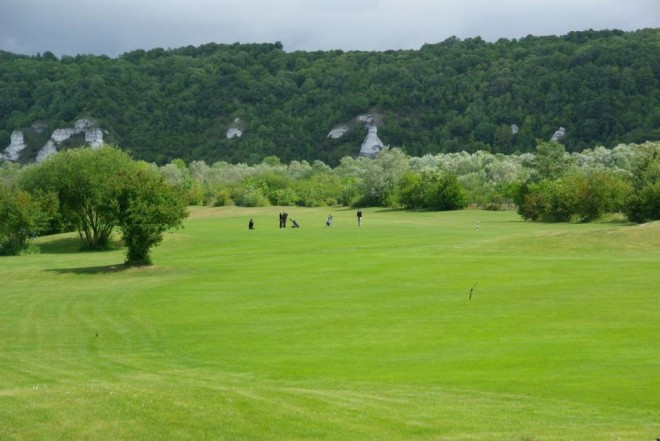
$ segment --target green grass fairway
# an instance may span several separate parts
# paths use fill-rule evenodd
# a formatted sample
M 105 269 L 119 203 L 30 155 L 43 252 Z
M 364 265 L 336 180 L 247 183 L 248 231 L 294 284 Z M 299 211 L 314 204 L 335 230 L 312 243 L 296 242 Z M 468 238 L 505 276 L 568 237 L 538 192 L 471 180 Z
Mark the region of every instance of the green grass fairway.
M 511 212 L 460 211 L 443 213 L 366 209 L 362 228 L 357 226 L 355 210 L 286 208 L 303 228 L 278 229 L 278 208 L 194 208 L 183 229 L 167 234 L 164 243 L 153 251 L 154 267 L 125 269 L 123 251 L 79 253 L 75 234 L 38 238 L 41 254 L 0 258 L 0 440 L 373 440 L 652 441 L 660 436 L 660 223 L 635 226 L 618 223 L 568 224 L 527 223 Z M 325 217 L 332 213 L 336 227 L 325 229 Z M 253 232 L 246 227 L 251 216 L 257 224 Z

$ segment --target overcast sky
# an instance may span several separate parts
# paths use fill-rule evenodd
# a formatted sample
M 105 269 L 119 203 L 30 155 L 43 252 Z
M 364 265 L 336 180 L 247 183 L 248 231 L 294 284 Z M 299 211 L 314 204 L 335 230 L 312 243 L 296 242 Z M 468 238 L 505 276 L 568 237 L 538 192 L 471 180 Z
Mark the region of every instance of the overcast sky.
M 660 27 L 660 0 L 72 0 L 0 0 L 0 49 L 21 54 L 33 54 L 50 51 L 59 56 L 86 53 L 114 56 L 136 49 L 171 48 L 208 43 L 227 43 L 282 42 L 286 51 L 303 50 L 359 50 L 418 49 L 425 43 L 438 43 L 451 36 L 463 38 L 480 36 L 487 41 L 495 41 L 500 38 L 519 38 L 528 35 L 562 35 L 571 31 L 612 29 L 631 30 Z

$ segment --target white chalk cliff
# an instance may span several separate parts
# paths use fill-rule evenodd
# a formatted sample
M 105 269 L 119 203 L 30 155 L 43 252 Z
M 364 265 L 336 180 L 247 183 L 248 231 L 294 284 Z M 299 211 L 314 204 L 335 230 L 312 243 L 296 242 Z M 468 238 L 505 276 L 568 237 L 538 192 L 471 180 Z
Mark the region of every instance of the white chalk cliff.
M 381 120 L 380 116 L 375 114 L 365 114 L 357 117 L 357 120 L 364 124 L 368 131 L 367 135 L 362 143 L 359 154 L 363 156 L 371 156 L 377 154 L 384 146 L 383 142 L 379 138 L 377 134 L 377 128 Z
M 226 138 L 229 139 L 235 138 L 239 138 L 242 136 L 243 132 L 242 126 L 242 122 L 240 118 L 235 118 L 234 120 L 226 132 Z
M 24 135 L 22 131 L 14 130 L 10 137 L 10 144 L 5 150 L 5 154 L 0 154 L 0 160 L 17 161 L 20 155 L 20 154 L 27 146 L 25 143 Z
M 343 124 L 333 128 L 328 134 L 327 137 L 334 139 L 336 139 L 340 138 L 347 133 L 350 129 L 351 128 L 347 125 Z
M 103 135 L 103 131 L 99 128 L 90 128 L 85 131 L 85 143 L 89 145 L 93 148 L 98 148 L 104 145 Z
M 37 156 L 36 161 L 39 162 L 57 151 L 59 145 L 72 137 L 84 132 L 85 142 L 93 148 L 98 148 L 104 145 L 103 136 L 103 131 L 97 127 L 95 121 L 87 118 L 83 118 L 74 122 L 74 126 L 69 128 L 59 128 L 53 131 L 49 140 L 41 149 Z
M 53 140 L 51 139 L 42 147 L 38 153 L 36 158 L 36 162 L 40 162 L 52 154 L 56 153 L 57 152 L 57 148 Z
M 367 134 L 362 143 L 359 154 L 363 156 L 372 156 L 379 152 L 384 146 L 383 142 L 379 138 L 377 132 L 378 126 L 381 122 L 381 118 L 380 115 L 374 114 L 364 114 L 356 117 L 355 120 L 363 124 L 367 130 Z M 345 123 L 338 125 L 331 129 L 327 136 L 328 137 L 334 139 L 338 139 L 344 136 L 351 128 L 350 124 Z
M 377 134 L 377 125 L 368 126 L 368 133 L 361 146 L 360 155 L 367 156 L 371 156 L 377 154 L 384 146 L 383 142 L 379 138 Z
M 564 137 L 566 133 L 566 129 L 563 127 L 561 127 L 552 135 L 551 140 L 552 141 L 558 141 L 562 139 Z

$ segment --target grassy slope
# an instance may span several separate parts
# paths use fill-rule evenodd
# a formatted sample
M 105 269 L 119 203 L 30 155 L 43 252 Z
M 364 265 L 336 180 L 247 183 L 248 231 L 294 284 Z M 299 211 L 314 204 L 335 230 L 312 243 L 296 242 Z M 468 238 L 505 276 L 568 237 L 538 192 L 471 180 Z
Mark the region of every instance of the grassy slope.
M 352 210 L 333 210 L 336 228 L 324 228 L 326 209 L 289 209 L 304 228 L 278 230 L 276 207 L 265 209 L 195 209 L 185 229 L 168 235 L 164 244 L 154 250 L 155 268 L 123 270 L 123 252 L 77 253 L 73 236 L 42 238 L 42 254 L 0 259 L 0 439 L 77 439 L 376 440 L 389 439 L 414 440 L 651 440 L 660 434 L 660 347 L 659 343 L 660 223 L 631 227 L 616 224 L 552 225 L 520 222 L 515 214 L 473 211 L 429 213 L 366 210 L 364 227 L 358 228 Z M 247 231 L 247 218 L 255 217 L 256 231 Z M 472 300 L 467 295 L 476 282 Z

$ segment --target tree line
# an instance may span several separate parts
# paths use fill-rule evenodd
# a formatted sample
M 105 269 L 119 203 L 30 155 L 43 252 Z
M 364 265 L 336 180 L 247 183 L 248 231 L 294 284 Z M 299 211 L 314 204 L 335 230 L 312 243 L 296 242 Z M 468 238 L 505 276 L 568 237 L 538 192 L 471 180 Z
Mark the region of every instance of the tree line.
M 274 156 L 267 157 L 260 163 L 254 165 L 219 162 L 209 165 L 200 160 L 187 164 L 179 158 L 159 168 L 166 181 L 182 190 L 189 204 L 218 206 L 227 205 L 251 206 L 286 205 L 308 206 L 379 206 L 412 209 L 451 210 L 469 206 L 491 210 L 516 209 L 523 218 L 536 221 L 563 222 L 586 222 L 598 219 L 606 214 L 621 213 L 634 222 L 645 222 L 660 219 L 660 142 L 648 142 L 641 144 L 622 144 L 608 150 L 602 146 L 580 152 L 567 152 L 564 145 L 550 141 L 537 141 L 534 152 L 508 155 L 483 151 L 429 154 L 419 157 L 406 155 L 400 148 L 385 149 L 372 158 L 346 156 L 333 168 L 320 161 L 292 161 L 286 164 Z
M 41 163 L 23 166 L 7 162 L 0 163 L 0 250 L 11 255 L 28 250 L 32 235 L 77 230 L 84 249 L 107 248 L 114 230 L 119 232 L 126 247 L 128 263 L 143 264 L 150 262 L 149 249 L 160 243 L 164 231 L 181 225 L 189 205 L 226 206 L 351 206 L 355 207 L 376 206 L 436 210 L 455 210 L 470 206 L 491 210 L 514 209 L 526 220 L 553 222 L 589 222 L 610 214 L 624 215 L 629 221 L 640 223 L 660 219 L 660 142 L 620 145 L 610 149 L 602 147 L 571 153 L 560 143 L 539 141 L 533 153 L 505 155 L 481 151 L 409 156 L 399 148 L 385 149 L 372 158 L 345 156 L 334 169 L 318 159 L 312 163 L 295 160 L 285 164 L 277 156 L 268 156 L 257 164 L 193 161 L 188 163 L 178 158 L 162 166 L 134 160 L 116 147 L 72 149 L 55 154 Z
M 377 113 L 382 119 L 378 134 L 386 145 L 399 146 L 405 154 L 420 157 L 428 154 L 484 151 L 504 154 L 534 152 L 537 139 L 548 140 L 561 125 L 568 130 L 561 141 L 568 152 L 660 139 L 660 60 L 657 55 L 658 28 L 632 32 L 612 31 L 572 32 L 564 36 L 528 37 L 489 43 L 478 37 L 462 40 L 454 37 L 413 50 L 374 52 L 352 51 L 286 52 L 281 44 L 210 44 L 172 49 L 135 50 L 116 57 L 85 55 L 55 57 L 52 53 L 24 56 L 0 51 L 0 147 L 9 145 L 11 131 L 24 128 L 29 146 L 20 161 L 32 161 L 54 128 L 67 127 L 78 117 L 91 117 L 109 132 L 109 141 L 129 149 L 134 158 L 163 165 L 178 157 L 189 163 L 196 161 L 258 164 L 265 156 L 278 156 L 283 162 L 320 160 L 334 167 L 346 156 L 355 155 L 366 132 L 353 118 L 363 113 Z M 330 130 L 341 122 L 358 125 L 340 139 L 327 138 Z M 224 132 L 238 118 L 244 135 L 228 139 Z M 29 128 L 38 121 L 45 130 Z

